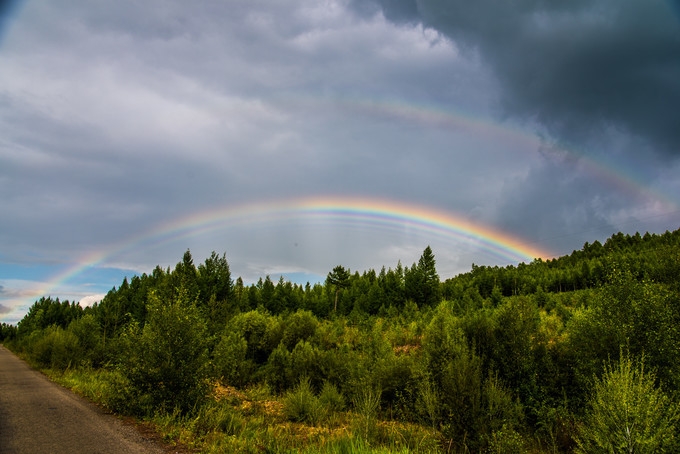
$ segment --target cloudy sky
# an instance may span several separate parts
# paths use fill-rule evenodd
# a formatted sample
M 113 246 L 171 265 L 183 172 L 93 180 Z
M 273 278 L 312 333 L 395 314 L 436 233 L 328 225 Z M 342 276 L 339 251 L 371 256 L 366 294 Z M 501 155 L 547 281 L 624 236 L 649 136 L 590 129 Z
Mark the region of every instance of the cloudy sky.
M 492 246 L 514 244 L 548 258 L 565 254 L 618 232 L 660 232 L 680 228 L 680 2 L 665 0 L 514 1 L 410 0 L 243 0 L 53 1 L 0 2 L 0 319 L 14 324 L 42 294 L 90 303 L 127 276 L 177 264 L 188 248 L 198 264 L 213 250 L 226 254 L 233 273 L 250 283 L 267 274 L 300 282 L 320 280 L 338 263 L 358 271 L 413 263 L 430 243 L 443 279 L 468 270 L 471 264 L 508 265 L 524 257 Z M 448 220 L 436 229 L 432 220 Z

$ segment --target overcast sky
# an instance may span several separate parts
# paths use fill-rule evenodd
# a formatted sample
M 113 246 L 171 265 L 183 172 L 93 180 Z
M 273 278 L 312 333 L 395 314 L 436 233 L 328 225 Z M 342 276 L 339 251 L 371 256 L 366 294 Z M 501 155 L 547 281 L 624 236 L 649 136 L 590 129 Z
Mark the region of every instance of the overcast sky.
M 677 0 L 499 1 L 425 0 L 248 0 L 30 1 L 0 3 L 0 315 L 0 321 L 15 323 L 42 294 L 90 303 L 127 276 L 175 265 L 189 248 L 197 265 L 213 250 L 226 254 L 233 274 L 251 282 L 270 273 L 299 282 L 321 280 L 338 263 L 357 271 L 414 263 L 428 244 L 433 247 L 441 279 L 469 270 L 471 264 L 509 265 L 513 258 L 492 252 L 481 242 L 387 222 L 306 215 L 295 210 L 268 217 L 273 206 L 294 206 L 300 200 L 331 198 L 418 207 L 500 232 L 549 256 L 563 255 L 620 231 L 660 233 L 680 228 L 680 8 Z M 210 211 L 240 212 L 256 206 L 250 217 L 208 229 L 189 223 L 173 237 L 166 227 Z

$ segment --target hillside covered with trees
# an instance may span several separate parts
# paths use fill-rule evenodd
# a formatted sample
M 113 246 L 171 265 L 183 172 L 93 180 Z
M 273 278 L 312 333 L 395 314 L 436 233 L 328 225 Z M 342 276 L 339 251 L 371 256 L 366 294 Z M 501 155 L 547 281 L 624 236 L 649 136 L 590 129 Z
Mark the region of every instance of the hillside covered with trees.
M 226 256 L 214 253 L 197 266 L 188 250 L 177 266 L 126 279 L 91 308 L 45 296 L 35 303 L 18 326 L 1 325 L 0 341 L 52 376 L 115 411 L 154 421 L 169 437 L 208 452 L 587 452 L 679 452 L 680 384 L 680 230 L 659 234 L 614 235 L 603 244 L 596 241 L 562 258 L 504 267 L 472 266 L 472 270 L 441 282 L 433 252 L 428 246 L 416 264 L 358 272 L 336 265 L 324 283 L 302 286 L 281 279 L 274 283 L 267 275 L 251 286 L 232 276 Z

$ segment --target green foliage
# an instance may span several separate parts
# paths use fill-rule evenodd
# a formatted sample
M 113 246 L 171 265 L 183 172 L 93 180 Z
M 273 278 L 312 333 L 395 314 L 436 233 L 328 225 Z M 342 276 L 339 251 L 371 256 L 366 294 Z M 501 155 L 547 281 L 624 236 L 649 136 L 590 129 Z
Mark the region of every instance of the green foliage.
M 198 283 L 201 300 L 205 302 L 209 300 L 214 297 L 216 301 L 225 303 L 232 297 L 232 289 L 234 284 L 232 279 L 229 265 L 225 254 L 219 256 L 214 250 L 202 265 L 201 263 L 197 268 L 198 274 Z M 209 313 L 210 317 L 221 316 L 226 314 L 219 312 L 215 313 Z M 221 319 L 219 320 L 224 323 L 227 320 Z
M 66 331 L 74 334 L 82 351 L 81 358 L 82 364 L 87 366 L 100 365 L 104 363 L 106 357 L 106 353 L 102 348 L 100 327 L 93 314 L 89 313 L 82 317 L 71 322 Z
M 227 327 L 227 332 L 233 332 L 245 339 L 247 344 L 246 358 L 253 361 L 259 365 L 266 363 L 268 357 L 280 342 L 282 334 L 280 325 L 277 319 L 261 311 L 249 311 L 249 312 L 238 314 L 232 319 Z
M 576 313 L 568 325 L 568 333 L 569 351 L 578 357 L 574 359 L 577 378 L 584 385 L 593 375 L 598 374 L 602 363 L 610 358 L 617 359 L 622 347 L 634 355 L 645 355 L 647 363 L 655 369 L 664 383 L 676 389 L 680 384 L 680 351 L 677 347 L 680 343 L 680 312 L 677 305 L 676 297 L 658 284 L 636 280 L 630 271 L 614 267 L 608 274 L 611 283 L 605 286 L 586 309 Z
M 354 394 L 352 401 L 354 410 L 358 415 L 359 419 L 355 421 L 355 429 L 364 440 L 370 441 L 381 436 L 377 422 L 378 413 L 380 409 L 380 404 L 382 391 L 369 383 L 360 383 Z
M 37 363 L 40 367 L 51 368 L 63 371 L 71 367 L 77 366 L 83 357 L 83 350 L 78 341 L 76 335 L 57 326 L 51 326 L 42 331 L 34 331 L 29 338 L 27 344 L 27 352 L 30 358 Z
M 301 341 L 307 341 L 315 335 L 318 324 L 318 319 L 309 311 L 299 310 L 289 316 L 285 321 L 285 326 L 283 333 L 282 341 L 287 348 L 291 350 Z
M 525 403 L 537 398 L 537 367 L 535 355 L 536 340 L 540 319 L 538 309 L 532 301 L 526 298 L 521 297 L 507 301 L 494 312 L 495 321 L 494 344 L 489 352 L 483 352 L 491 362 L 490 366 L 499 372 L 509 386 L 517 391 L 520 397 Z
M 428 379 L 425 379 L 421 384 L 418 390 L 419 392 L 417 406 L 424 421 L 434 429 L 438 428 L 441 421 L 442 414 L 440 409 L 441 401 L 437 386 Z
M 429 245 L 427 246 L 420 258 L 418 262 L 405 272 L 405 288 L 406 298 L 414 301 L 420 306 L 436 306 L 441 300 L 441 296 L 439 276 L 436 271 L 434 255 Z
M 184 413 L 203 401 L 206 395 L 209 375 L 209 369 L 207 345 L 209 341 L 205 322 L 201 317 L 194 301 L 188 300 L 185 292 L 181 291 L 174 301 L 163 301 L 153 294 L 150 297 L 148 320 L 142 330 L 131 330 L 126 333 L 126 346 L 121 362 L 121 370 L 138 394 L 141 401 L 149 403 L 148 411 L 170 411 L 175 408 Z
M 346 405 L 344 396 L 340 393 L 335 385 L 327 381 L 324 383 L 319 395 L 319 403 L 330 412 L 338 412 L 344 410 Z
M 192 432 L 200 436 L 217 432 L 230 436 L 239 434 L 244 428 L 245 422 L 242 416 L 230 406 L 218 401 L 213 401 L 201 406 L 197 413 L 196 417 L 192 419 Z
M 110 291 L 102 302 L 84 310 L 76 304 L 44 298 L 36 302 L 18 328 L 1 325 L 0 338 L 35 364 L 60 377 L 93 376 L 91 385 L 78 385 L 109 408 L 119 412 L 164 415 L 175 437 L 220 440 L 207 452 L 298 452 L 315 442 L 333 452 L 333 446 L 356 447 L 361 450 L 388 449 L 398 452 L 429 450 L 437 438 L 446 452 L 572 452 L 578 427 L 595 427 L 596 395 L 621 414 L 619 394 L 602 389 L 624 389 L 610 365 L 590 396 L 593 377 L 601 376 L 603 361 L 620 359 L 621 347 L 635 357 L 645 355 L 645 363 L 655 374 L 631 372 L 637 381 L 660 379 L 644 392 L 667 410 L 638 412 L 664 415 L 677 430 L 677 410 L 668 397 L 680 388 L 680 283 L 680 230 L 660 235 L 615 235 L 604 244 L 596 242 L 562 258 L 501 267 L 472 266 L 472 270 L 440 284 L 430 247 L 413 266 L 351 274 L 345 267 L 335 267 L 325 282 L 303 286 L 266 277 L 247 287 L 239 277 L 233 284 L 226 257 L 214 253 L 197 268 L 188 250 L 174 269 L 156 267 L 150 275 L 135 276 Z M 663 449 L 678 451 L 677 441 L 658 428 L 655 436 Z M 208 391 L 218 381 L 216 395 L 225 392 L 228 398 L 215 402 Z M 290 417 L 280 413 L 282 397 L 289 398 Z M 595 439 L 582 429 L 579 440 L 582 446 Z M 311 422 L 317 425 L 310 433 L 295 433 Z M 614 415 L 601 410 L 598 421 Z
M 255 368 L 253 361 L 246 358 L 248 345 L 246 341 L 242 336 L 235 332 L 226 332 L 220 339 L 213 352 L 213 357 L 214 375 L 230 385 L 235 386 L 243 386 L 247 384 L 248 380 Z
M 363 417 L 368 420 L 375 419 L 380 409 L 380 403 L 382 391 L 369 384 L 361 383 L 363 384 L 359 384 L 352 401 L 354 410 Z
M 291 353 L 290 358 L 290 365 L 291 369 L 289 377 L 295 382 L 305 377 L 311 380 L 313 384 L 319 384 L 320 378 L 318 368 L 318 359 L 319 355 L 318 350 L 309 343 L 305 341 L 299 341 Z
M 268 384 L 270 384 L 275 391 L 280 393 L 288 389 L 296 381 L 292 380 L 293 374 L 292 363 L 291 358 L 291 354 L 282 343 L 270 354 L 266 368 L 266 374 L 265 376 Z
M 0 343 L 8 341 L 11 341 L 15 339 L 17 334 L 17 330 L 15 326 L 2 322 L 0 325 Z
M 617 452 L 638 453 L 675 452 L 680 448 L 677 438 L 678 421 L 680 417 L 680 407 L 655 385 L 655 376 L 646 371 L 644 361 L 636 361 L 628 355 L 622 355 L 617 366 L 608 364 L 601 379 L 595 379 L 594 392 L 588 404 L 589 410 L 584 423 L 580 426 L 576 440 L 579 453 L 606 453 Z
M 526 447 L 523 437 L 514 429 L 503 426 L 501 429 L 494 431 L 491 435 L 488 448 L 486 452 L 490 454 L 524 454 L 529 452 Z
M 17 332 L 17 337 L 24 337 L 29 336 L 32 332 L 42 330 L 54 325 L 65 329 L 72 321 L 80 318 L 83 314 L 83 310 L 79 304 L 69 302 L 68 300 L 60 302 L 59 298 L 53 299 L 50 297 L 42 297 L 31 306 L 22 320 L 18 323 Z
M 315 425 L 321 421 L 326 416 L 326 410 L 318 398 L 314 394 L 310 383 L 308 379 L 302 379 L 294 390 L 290 391 L 284 396 L 283 405 L 283 409 L 284 413 L 289 420 L 297 422 L 303 422 Z
M 479 449 L 485 445 L 492 433 L 500 430 L 505 426 L 508 431 L 521 426 L 523 415 L 522 407 L 496 374 L 489 374 L 486 379 L 482 360 L 468 344 L 455 318 L 446 306 L 439 306 L 425 333 L 423 345 L 429 378 L 421 381 L 418 394 L 418 401 L 421 405 L 421 417 L 441 429 L 444 435 L 452 439 L 452 443 L 462 449 Z
M 327 276 L 326 282 L 327 286 L 331 286 L 335 287 L 334 312 L 337 312 L 338 302 L 338 296 L 341 290 L 349 286 L 350 272 L 342 266 L 338 265 L 330 272 Z

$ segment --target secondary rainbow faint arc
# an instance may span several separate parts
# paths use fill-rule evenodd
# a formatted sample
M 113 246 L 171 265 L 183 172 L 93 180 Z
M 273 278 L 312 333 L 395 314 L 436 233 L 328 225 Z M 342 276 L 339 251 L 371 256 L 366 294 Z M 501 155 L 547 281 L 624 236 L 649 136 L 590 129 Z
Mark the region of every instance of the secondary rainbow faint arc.
M 147 243 L 175 241 L 185 237 L 198 235 L 207 231 L 238 225 L 254 224 L 274 221 L 316 217 L 327 219 L 345 218 L 370 224 L 378 224 L 379 228 L 404 226 L 423 232 L 430 232 L 461 240 L 477 242 L 485 250 L 493 252 L 509 261 L 530 261 L 536 258 L 544 258 L 552 256 L 549 252 L 531 245 L 522 239 L 485 225 L 471 221 L 446 211 L 418 205 L 375 198 L 355 197 L 312 197 L 279 201 L 259 202 L 239 205 L 223 206 L 192 213 L 186 216 L 177 218 L 101 251 L 91 253 L 81 258 L 78 265 L 63 272 L 51 279 L 43 294 L 66 282 L 88 268 L 100 265 L 108 258 Z
M 441 127 L 475 134 L 483 137 L 490 134 L 498 135 L 500 139 L 517 143 L 526 153 L 535 153 L 541 150 L 545 154 L 559 160 L 565 155 L 578 164 L 587 173 L 599 180 L 635 196 L 642 196 L 660 202 L 669 209 L 677 209 L 680 205 L 680 201 L 675 194 L 665 194 L 653 189 L 643 182 L 639 176 L 626 171 L 615 162 L 607 162 L 604 158 L 593 153 L 586 153 L 575 146 L 557 143 L 551 143 L 533 132 L 522 129 L 515 125 L 499 122 L 462 111 L 452 110 L 431 104 L 422 104 L 396 99 L 379 99 L 345 96 L 341 97 L 309 96 L 299 95 L 295 97 L 281 98 L 285 105 L 300 105 L 319 106 L 326 109 L 334 107 L 344 109 L 354 113 L 400 118 L 411 123 L 415 122 L 434 127 Z

